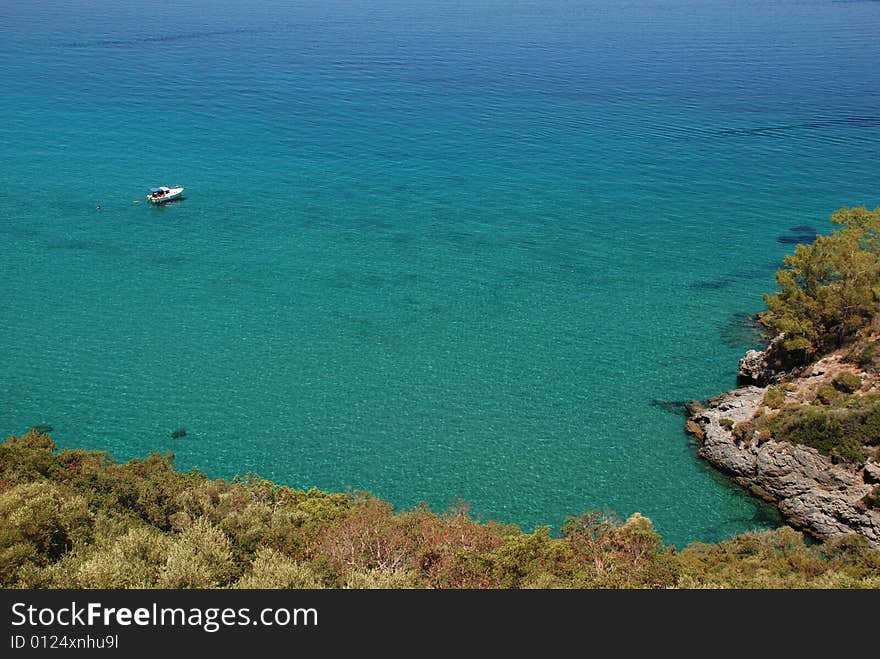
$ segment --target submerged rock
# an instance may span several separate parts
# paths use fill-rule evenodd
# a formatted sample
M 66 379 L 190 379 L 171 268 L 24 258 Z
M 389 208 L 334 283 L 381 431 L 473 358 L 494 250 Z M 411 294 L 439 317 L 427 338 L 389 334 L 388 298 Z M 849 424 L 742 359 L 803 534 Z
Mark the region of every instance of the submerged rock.
M 46 434 L 54 430 L 53 426 L 46 424 L 39 424 L 32 427 L 32 430 L 40 434 Z
M 175 430 L 171 433 L 171 438 L 176 439 L 184 437 L 187 435 L 187 430 L 184 428 L 180 428 Z
M 675 401 L 659 399 L 655 399 L 651 401 L 651 405 L 673 414 L 685 416 L 691 416 L 702 408 L 702 402 L 695 400 L 689 400 Z
M 658 399 L 651 400 L 651 405 L 670 413 L 678 415 L 686 415 L 686 408 L 688 401 L 674 401 Z
M 792 233 L 778 236 L 776 241 L 782 244 L 809 244 L 815 241 L 818 233 L 816 229 L 809 225 L 800 225 L 788 228 Z

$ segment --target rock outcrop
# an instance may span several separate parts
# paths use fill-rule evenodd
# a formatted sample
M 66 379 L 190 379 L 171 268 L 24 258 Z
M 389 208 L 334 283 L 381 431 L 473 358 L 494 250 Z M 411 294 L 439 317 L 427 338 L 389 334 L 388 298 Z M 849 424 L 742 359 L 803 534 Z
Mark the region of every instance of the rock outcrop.
M 795 371 L 798 366 L 804 364 L 804 356 L 802 352 L 793 353 L 786 350 L 783 345 L 784 335 L 780 334 L 773 339 L 765 350 L 750 350 L 740 359 L 737 378 L 740 385 L 751 384 L 761 386 L 778 382 Z
M 870 461 L 863 467 L 843 463 L 837 464 L 813 448 L 770 439 L 763 442 L 753 434 L 738 432 L 737 425 L 750 420 L 761 409 L 766 387 L 746 386 L 707 400 L 703 408 L 694 410 L 688 421 L 688 429 L 697 437 L 700 455 L 717 468 L 731 475 L 738 483 L 764 499 L 775 504 L 790 524 L 821 540 L 854 533 L 865 536 L 873 548 L 880 548 L 880 511 L 866 507 L 862 500 L 872 491 L 880 473 L 880 464 Z
M 765 351 L 754 350 L 750 350 L 739 360 L 739 368 L 737 376 L 739 381 L 745 383 L 752 383 L 759 384 L 765 382 L 767 378 L 767 372 L 768 366 L 765 357 Z

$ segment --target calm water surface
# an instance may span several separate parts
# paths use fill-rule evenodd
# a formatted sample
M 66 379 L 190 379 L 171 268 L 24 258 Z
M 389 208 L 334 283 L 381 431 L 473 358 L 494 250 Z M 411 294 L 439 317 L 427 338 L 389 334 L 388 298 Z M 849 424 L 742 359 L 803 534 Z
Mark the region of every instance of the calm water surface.
M 489 0 L 484 2 L 244 2 L 192 0 L 174 4 L 177 21 L 158 20 L 156 2 L 4 2 L 0 7 L 0 370 L 0 433 L 13 434 L 49 422 L 60 445 L 109 450 L 118 459 L 174 450 L 179 466 L 226 478 L 249 471 L 293 486 L 369 490 L 405 508 L 426 500 L 437 511 L 461 497 L 485 518 L 558 528 L 566 516 L 595 508 L 649 515 L 669 543 L 708 541 L 780 523 L 775 514 L 704 466 L 682 429 L 683 419 L 658 403 L 710 396 L 734 385 L 737 358 L 755 342 L 737 319 L 759 309 L 796 225 L 828 230 L 827 216 L 841 205 L 880 205 L 879 2 L 661 0 L 653 3 Z M 143 202 L 148 186 L 187 185 L 187 200 L 161 209 Z

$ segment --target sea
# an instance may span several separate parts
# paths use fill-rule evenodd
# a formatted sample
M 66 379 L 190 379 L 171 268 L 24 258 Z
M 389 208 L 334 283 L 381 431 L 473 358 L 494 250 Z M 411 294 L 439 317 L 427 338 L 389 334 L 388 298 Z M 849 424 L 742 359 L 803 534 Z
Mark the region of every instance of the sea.
M 830 228 L 829 215 L 842 206 L 880 206 L 880 2 L 815 0 L 210 0 L 3 0 L 0 17 L 0 435 L 18 435 L 45 423 L 59 446 L 103 450 L 119 461 L 173 451 L 177 467 L 227 479 L 250 473 L 297 488 L 372 493 L 405 510 L 425 503 L 438 513 L 465 503 L 476 518 L 560 531 L 566 519 L 594 509 L 623 519 L 637 511 L 650 518 L 668 545 L 715 541 L 783 524 L 777 512 L 704 464 L 683 428 L 682 403 L 734 388 L 738 358 L 762 342 L 746 318 L 762 309 L 784 255 Z M 150 186 L 185 185 L 185 200 L 156 208 L 144 199 Z

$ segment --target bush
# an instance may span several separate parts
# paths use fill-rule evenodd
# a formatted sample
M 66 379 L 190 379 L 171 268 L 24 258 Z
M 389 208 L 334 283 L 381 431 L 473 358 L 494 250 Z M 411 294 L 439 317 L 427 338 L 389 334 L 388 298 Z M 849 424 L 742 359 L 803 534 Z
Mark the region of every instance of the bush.
M 880 395 L 874 394 L 869 394 L 862 396 L 854 396 L 848 402 L 847 429 L 860 443 L 871 446 L 880 446 Z
M 734 438 L 740 441 L 748 441 L 755 430 L 755 423 L 750 419 L 748 419 L 736 424 L 733 428 L 732 433 Z
M 767 390 L 762 401 L 762 405 L 774 409 L 778 409 L 784 406 L 786 399 L 786 393 L 780 388 L 770 386 Z
M 250 477 L 230 482 L 209 479 L 201 473 L 176 473 L 163 455 L 117 465 L 100 451 L 56 451 L 46 435 L 30 434 L 0 444 L 0 586 L 35 588 L 419 588 L 521 588 L 816 587 L 880 587 L 880 553 L 854 541 L 807 548 L 794 531 L 743 535 L 723 545 L 696 545 L 680 553 L 665 547 L 648 519 L 634 513 L 625 523 L 594 512 L 569 520 L 558 538 L 543 526 L 528 534 L 511 525 L 476 522 L 462 506 L 439 516 L 425 507 L 396 513 L 387 502 L 368 496 L 295 490 Z M 867 442 L 880 441 L 880 395 L 853 396 L 844 409 L 823 411 L 845 430 Z M 770 423 L 764 418 L 750 422 L 766 435 Z M 876 505 L 877 489 L 863 503 Z M 789 407 L 776 416 L 795 418 Z
M 199 518 L 190 527 L 180 534 L 179 538 L 169 551 L 166 562 L 157 584 L 158 588 L 215 588 L 227 585 L 230 579 L 240 567 L 233 559 L 232 547 L 228 537 L 205 518 Z
M 842 394 L 840 390 L 828 383 L 823 383 L 816 389 L 816 399 L 822 404 L 830 406 L 842 406 L 847 398 Z
M 250 571 L 246 574 L 235 584 L 235 588 L 248 589 L 314 589 L 323 588 L 320 578 L 308 565 L 295 562 L 283 554 L 267 547 L 263 547 L 257 550 Z
M 842 373 L 832 380 L 833 387 L 841 392 L 849 394 L 853 393 L 861 388 L 862 383 L 860 378 L 854 374 L 850 373 Z
M 723 428 L 727 430 L 731 430 L 734 426 L 735 422 L 731 419 L 726 417 L 719 418 L 719 424 Z
M 52 483 L 38 482 L 18 485 L 0 494 L 0 585 L 8 587 L 16 584 L 19 571 L 29 564 L 41 567 L 59 560 L 76 546 L 88 543 L 92 538 L 94 521 L 83 497 L 65 493 Z
M 368 571 L 355 571 L 348 574 L 345 579 L 342 587 L 346 589 L 391 589 L 395 590 L 424 588 L 417 575 L 411 572 L 395 570 L 391 571 L 370 570 Z
M 862 500 L 865 506 L 870 509 L 880 510 L 880 485 L 876 485 Z
M 784 409 L 769 422 L 769 428 L 776 439 L 812 447 L 835 459 L 863 463 L 864 459 L 860 443 L 852 433 L 852 421 L 845 412 L 831 411 L 808 406 L 792 406 Z
M 877 341 L 870 341 L 862 345 L 857 346 L 846 355 L 847 360 L 855 364 L 862 369 L 872 369 L 876 368 L 877 352 Z
M 119 589 L 140 589 L 156 587 L 159 578 L 166 566 L 170 549 L 174 542 L 173 538 L 150 527 L 134 527 L 106 548 L 95 552 L 76 569 L 75 587 L 84 588 Z

